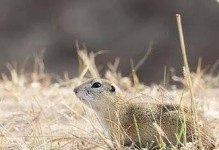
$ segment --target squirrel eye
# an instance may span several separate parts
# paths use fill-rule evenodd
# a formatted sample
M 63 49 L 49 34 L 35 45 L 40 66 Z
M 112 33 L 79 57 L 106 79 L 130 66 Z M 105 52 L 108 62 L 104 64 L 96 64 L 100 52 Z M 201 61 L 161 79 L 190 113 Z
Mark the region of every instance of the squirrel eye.
M 93 84 L 91 88 L 98 88 L 102 86 L 101 83 L 97 82 L 93 83 Z

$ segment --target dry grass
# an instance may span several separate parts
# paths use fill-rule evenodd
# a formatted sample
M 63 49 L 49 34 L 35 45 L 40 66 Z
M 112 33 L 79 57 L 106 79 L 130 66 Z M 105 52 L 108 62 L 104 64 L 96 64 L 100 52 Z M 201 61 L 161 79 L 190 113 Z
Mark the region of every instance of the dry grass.
M 0 124 L 1 133 L 0 140 L 0 145 L 2 149 L 113 149 L 112 144 L 107 137 L 106 130 L 102 127 L 93 111 L 82 104 L 73 93 L 73 88 L 84 81 L 85 75 L 93 78 L 93 74 L 97 75 L 98 72 L 92 74 L 91 70 L 95 71 L 94 67 L 95 63 L 90 66 L 84 66 L 78 78 L 71 79 L 65 79 L 60 82 L 51 83 L 51 76 L 38 69 L 29 74 L 19 74 L 15 68 L 10 67 L 11 76 L 3 75 L 0 84 L 0 115 L 1 113 Z M 182 90 L 167 90 L 161 86 L 155 85 L 149 87 L 139 83 L 135 85 L 129 77 L 122 77 L 120 73 L 113 67 L 118 65 L 111 65 L 110 69 L 106 71 L 105 77 L 117 83 L 128 94 L 133 97 L 142 95 L 149 100 L 156 99 L 163 102 L 172 103 L 179 103 L 182 97 L 184 101 L 188 101 L 190 97 L 189 91 L 184 91 L 182 96 Z M 193 88 L 195 97 L 198 104 L 197 110 L 203 112 L 207 119 L 209 124 L 217 137 L 219 139 L 219 101 L 219 87 L 209 87 L 211 80 L 215 82 L 215 78 L 203 75 L 193 73 L 192 76 L 193 81 L 197 82 Z M 89 65 L 89 61 L 94 61 L 94 58 L 90 59 L 90 55 L 84 50 L 79 50 L 80 58 L 83 55 Z
M 13 65 L 8 65 L 10 75 L 8 76 L 2 73 L 2 77 L 0 81 L 0 149 L 32 149 L 36 150 L 47 149 L 99 149 L 114 149 L 112 141 L 110 141 L 105 128 L 101 124 L 94 112 L 79 101 L 73 93 L 73 89 L 84 81 L 88 77 L 102 77 L 112 81 L 121 87 L 126 95 L 134 98 L 141 97 L 145 100 L 150 101 L 158 101 L 163 103 L 182 104 L 192 107 L 193 114 L 196 115 L 197 110 L 203 114 L 217 139 L 219 142 L 219 76 L 213 77 L 210 75 L 206 75 L 199 65 L 196 73 L 190 73 L 187 63 L 185 59 L 185 77 L 172 76 L 172 79 L 189 88 L 182 89 L 170 88 L 172 84 L 168 88 L 172 90 L 166 90 L 166 78 L 164 78 L 164 86 L 160 85 L 147 86 L 140 83 L 135 71 L 138 66 L 132 65 L 131 77 L 123 77 L 118 70 L 119 59 L 116 59 L 115 62 L 107 64 L 109 69 L 106 71 L 104 76 L 100 75 L 95 64 L 95 57 L 104 52 L 94 53 L 87 53 L 86 48 L 81 48 L 77 45 L 80 67 L 78 77 L 70 80 L 66 73 L 63 79 L 55 80 L 55 82 L 51 82 L 54 77 L 44 72 L 44 66 L 42 58 L 37 56 L 34 60 L 33 71 L 29 74 L 24 73 L 24 67 L 19 68 Z M 191 149 L 194 143 L 185 143 L 184 149 Z M 154 124 L 161 134 L 165 135 L 165 131 L 161 130 L 158 124 Z M 119 149 L 125 149 L 118 141 L 114 145 Z M 161 142 L 159 146 L 163 149 L 168 149 L 165 144 Z M 137 121 L 135 122 L 136 129 L 139 133 Z M 149 54 L 146 52 L 145 60 Z M 147 148 L 151 148 L 150 142 Z

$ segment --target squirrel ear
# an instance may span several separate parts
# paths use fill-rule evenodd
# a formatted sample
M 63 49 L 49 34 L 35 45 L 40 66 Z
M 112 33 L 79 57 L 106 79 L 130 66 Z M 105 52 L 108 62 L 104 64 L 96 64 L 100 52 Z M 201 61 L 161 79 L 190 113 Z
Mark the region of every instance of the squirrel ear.
M 112 84 L 111 87 L 110 92 L 115 92 L 116 89 L 115 88 Z

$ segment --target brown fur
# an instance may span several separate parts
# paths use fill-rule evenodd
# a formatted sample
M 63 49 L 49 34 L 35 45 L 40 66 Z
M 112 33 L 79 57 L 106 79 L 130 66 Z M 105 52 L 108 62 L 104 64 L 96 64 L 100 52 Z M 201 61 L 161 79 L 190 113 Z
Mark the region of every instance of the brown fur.
M 130 100 L 124 97 L 118 87 L 109 81 L 101 79 L 92 79 L 76 88 L 74 90 L 77 96 L 81 99 L 88 105 L 94 109 L 103 121 L 108 129 L 111 136 L 113 140 L 122 143 L 120 144 L 128 145 L 133 142 L 140 146 L 145 146 L 153 141 L 155 146 L 162 142 L 161 141 L 168 145 L 180 145 L 179 142 L 183 143 L 183 137 L 178 141 L 176 136 L 183 127 L 184 123 L 186 124 L 186 133 L 185 137 L 187 142 L 191 142 L 197 140 L 195 134 L 194 118 L 186 107 L 181 109 L 178 105 L 163 104 L 143 102 L 137 102 L 137 100 Z M 213 149 L 215 143 L 211 133 L 206 124 L 199 127 L 200 132 L 199 135 L 201 138 L 201 143 L 205 149 Z M 91 88 L 93 84 L 98 82 L 103 86 L 96 88 Z M 115 86 L 115 92 L 112 92 L 111 86 Z M 137 130 L 139 130 L 139 135 L 138 137 Z M 199 119 L 202 117 L 199 115 Z

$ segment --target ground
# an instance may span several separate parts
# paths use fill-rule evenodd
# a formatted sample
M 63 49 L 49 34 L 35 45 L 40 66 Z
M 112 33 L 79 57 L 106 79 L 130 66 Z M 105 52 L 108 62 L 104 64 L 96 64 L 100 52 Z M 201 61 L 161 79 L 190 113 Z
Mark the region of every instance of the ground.
M 90 68 L 88 67 L 81 71 L 81 75 L 77 78 L 69 79 L 67 75 L 62 79 L 53 81 L 52 76 L 43 72 L 37 71 L 27 74 L 19 74 L 13 69 L 10 70 L 11 75 L 7 76 L 2 73 L 2 80 L 0 80 L 0 145 L 1 149 L 40 149 L 109 149 L 113 146 L 107 135 L 106 129 L 102 126 L 95 113 L 89 108 L 84 105 L 74 94 L 73 89 L 85 80 L 85 72 L 89 72 L 90 76 L 99 76 L 94 66 Z M 190 93 L 188 89 L 184 88 L 179 89 L 172 85 L 164 86 L 164 84 L 147 86 L 139 82 L 134 73 L 133 77 L 122 77 L 120 73 L 116 73 L 111 64 L 110 70 L 106 71 L 105 77 L 119 85 L 127 95 L 131 97 L 136 96 L 143 96 L 147 100 L 152 100 L 151 97 L 158 99 L 166 103 L 177 103 L 181 100 L 185 105 L 190 103 Z M 218 76 L 214 77 L 210 75 L 206 75 L 198 73 L 191 74 L 193 83 L 193 91 L 198 111 L 202 113 L 207 120 L 207 122 L 217 139 L 219 141 L 219 80 Z M 184 78 L 177 78 L 177 81 L 184 82 Z M 89 62 L 87 63 L 91 64 L 94 62 Z

